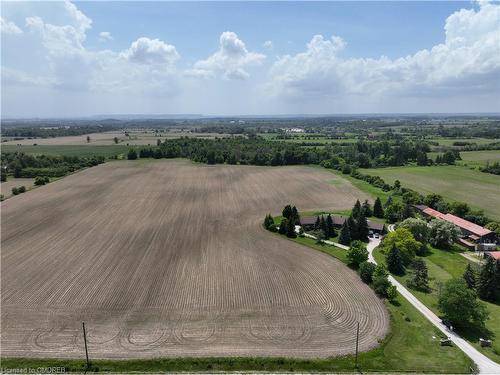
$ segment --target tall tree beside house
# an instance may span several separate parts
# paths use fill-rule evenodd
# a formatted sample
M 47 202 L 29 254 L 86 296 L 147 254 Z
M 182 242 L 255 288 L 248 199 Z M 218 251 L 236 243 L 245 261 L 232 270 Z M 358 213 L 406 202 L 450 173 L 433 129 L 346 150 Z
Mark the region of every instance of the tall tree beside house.
M 288 219 L 291 217 L 292 213 L 292 208 L 289 204 L 285 206 L 282 212 L 282 216 Z
M 351 214 L 353 217 L 357 217 L 361 211 L 361 204 L 359 200 L 358 199 L 353 207 Z
M 357 235 L 357 239 L 363 241 L 367 241 L 368 239 L 369 232 L 369 228 L 367 220 L 363 210 L 361 210 L 357 218 L 356 217 Z
M 480 272 L 477 289 L 477 293 L 481 299 L 489 301 L 494 301 L 496 294 L 498 286 L 496 285 L 497 277 L 496 273 L 497 269 L 496 261 L 493 257 L 488 256 L 485 263 L 483 265 Z
M 336 234 L 333 221 L 332 216 L 329 214 L 326 219 L 326 224 L 327 232 L 326 234 L 328 238 L 334 237 Z
M 283 235 L 287 233 L 288 224 L 288 220 L 285 218 L 284 217 L 281 221 L 279 228 L 278 233 Z
M 377 197 L 374 204 L 373 211 L 373 216 L 377 217 L 378 218 L 383 218 L 384 216 L 384 212 L 381 201 L 379 197 Z
M 299 213 L 295 205 L 294 207 L 293 205 L 291 213 L 291 218 L 293 218 L 295 224 L 299 225 L 300 223 L 300 218 Z
M 365 216 L 365 217 L 369 217 L 373 216 L 373 211 L 371 206 L 367 199 L 365 200 L 362 206 L 362 210 Z
M 464 272 L 463 277 L 469 289 L 475 290 L 477 286 L 477 278 L 476 273 L 472 267 L 470 263 L 468 263 Z
M 314 230 L 320 230 L 321 220 L 320 222 L 320 218 L 319 215 L 316 219 L 315 225 L 314 226 Z
M 339 239 L 339 243 L 345 245 L 349 245 L 351 238 L 349 225 L 347 219 L 343 224 L 340 232 Z
M 346 221 L 349 228 L 350 238 L 352 240 L 358 240 L 358 231 L 357 224 L 352 215 L 348 217 L 348 218 Z
M 403 263 L 400 252 L 395 245 L 394 243 L 393 245 L 388 254 L 387 253 L 386 261 L 388 270 L 392 273 L 398 275 L 402 275 L 405 273 L 405 269 Z
M 286 236 L 290 238 L 296 238 L 297 236 L 295 230 L 295 222 L 292 218 L 287 221 Z

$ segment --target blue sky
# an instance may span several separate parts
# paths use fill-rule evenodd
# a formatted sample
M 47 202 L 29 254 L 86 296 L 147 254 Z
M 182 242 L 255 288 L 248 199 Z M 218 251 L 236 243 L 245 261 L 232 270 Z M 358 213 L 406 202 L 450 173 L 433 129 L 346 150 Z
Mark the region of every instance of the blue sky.
M 131 2 L 2 2 L 2 113 L 3 117 L 74 116 L 111 113 L 291 114 L 296 113 L 469 112 L 498 111 L 500 100 L 500 9 L 499 3 L 445 2 Z

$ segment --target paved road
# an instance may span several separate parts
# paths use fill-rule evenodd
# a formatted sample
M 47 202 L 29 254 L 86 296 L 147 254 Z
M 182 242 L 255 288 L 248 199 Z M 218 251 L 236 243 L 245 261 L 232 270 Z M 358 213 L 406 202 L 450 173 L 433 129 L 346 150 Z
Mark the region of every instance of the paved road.
M 500 365 L 496 363 L 481 353 L 470 344 L 455 333 L 450 331 L 441 323 L 441 319 L 416 298 L 413 294 L 395 279 L 391 276 L 389 276 L 389 280 L 396 286 L 399 293 L 404 297 L 418 310 L 434 325 L 447 336 L 450 337 L 454 344 L 458 347 L 477 364 L 480 374 L 500 374 Z M 371 239 L 367 247 L 369 254 L 369 261 L 376 263 L 376 262 L 372 254 L 373 250 L 380 244 L 380 239 Z M 388 229 L 392 231 L 393 227 Z

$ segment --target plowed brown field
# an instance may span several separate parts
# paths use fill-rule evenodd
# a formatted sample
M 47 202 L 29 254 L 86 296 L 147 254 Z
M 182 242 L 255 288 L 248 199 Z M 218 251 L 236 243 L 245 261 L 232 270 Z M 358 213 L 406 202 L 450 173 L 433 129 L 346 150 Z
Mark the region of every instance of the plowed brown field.
M 185 161 L 114 162 L 91 168 L 8 200 L 1 204 L 2 356 L 61 357 L 83 357 L 82 320 L 88 325 L 89 354 L 94 358 L 130 358 L 172 356 L 267 356 L 318 357 L 353 353 L 355 346 L 356 321 L 360 321 L 360 350 L 372 349 L 388 330 L 388 315 L 383 304 L 355 273 L 333 258 L 265 231 L 260 225 L 266 212 L 278 213 L 286 203 L 295 203 L 300 209 L 331 208 L 341 209 L 350 207 L 356 198 L 366 198 L 350 184 L 324 171 L 303 167 L 202 166 Z

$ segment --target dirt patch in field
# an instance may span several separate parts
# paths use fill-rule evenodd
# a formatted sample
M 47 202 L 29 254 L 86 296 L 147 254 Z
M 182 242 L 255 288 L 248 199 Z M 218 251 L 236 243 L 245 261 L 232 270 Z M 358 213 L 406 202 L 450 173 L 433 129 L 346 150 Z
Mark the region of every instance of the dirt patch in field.
M 94 167 L 2 202 L 2 322 L 2 356 L 55 357 L 83 357 L 82 320 L 88 325 L 89 351 L 93 358 L 145 358 L 167 356 L 266 356 L 321 357 L 354 353 L 356 325 L 360 321 L 360 350 L 371 349 L 387 333 L 389 321 L 384 305 L 354 272 L 335 259 L 265 231 L 260 225 L 265 213 L 278 214 L 286 203 L 295 203 L 302 210 L 347 208 L 364 195 L 345 180 L 331 185 L 332 173 L 305 167 L 200 166 L 186 161 L 160 161 L 145 163 L 122 161 Z

